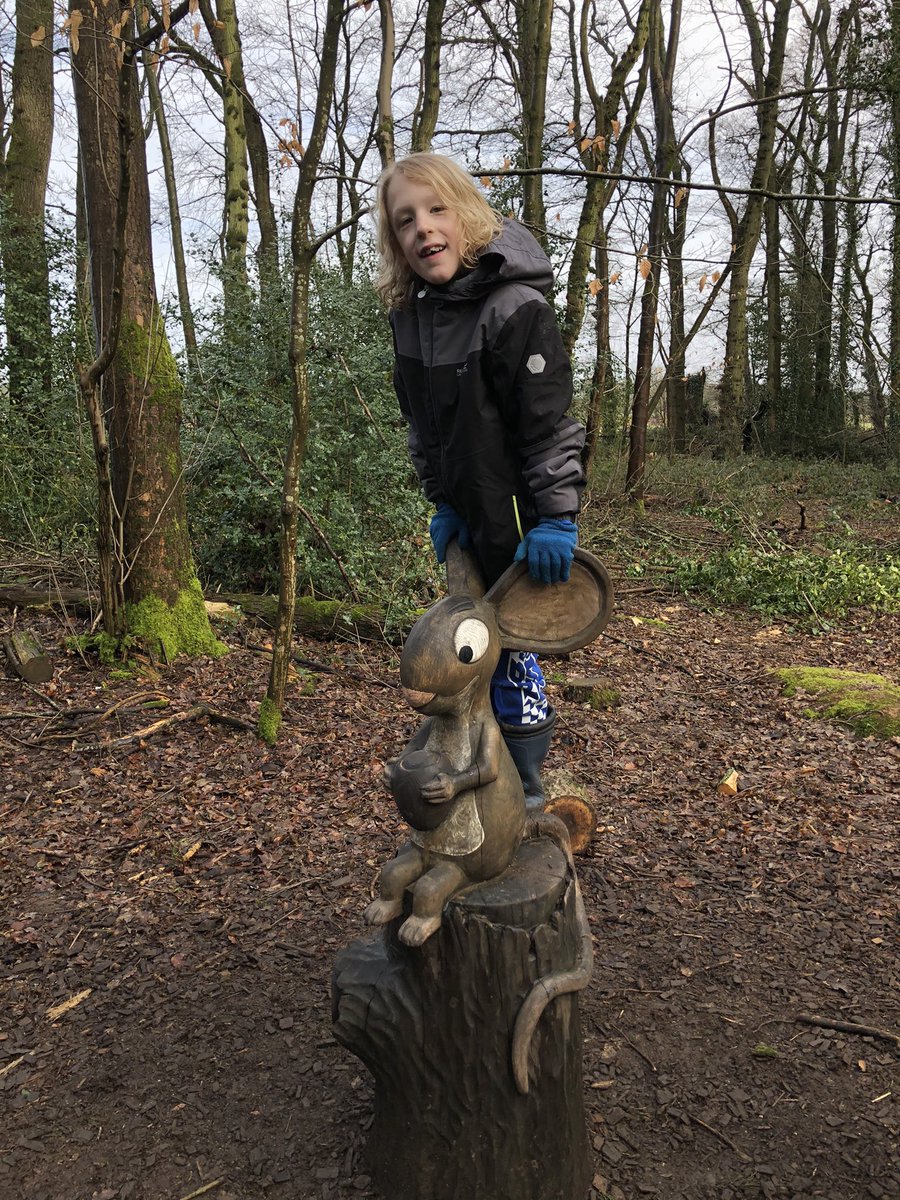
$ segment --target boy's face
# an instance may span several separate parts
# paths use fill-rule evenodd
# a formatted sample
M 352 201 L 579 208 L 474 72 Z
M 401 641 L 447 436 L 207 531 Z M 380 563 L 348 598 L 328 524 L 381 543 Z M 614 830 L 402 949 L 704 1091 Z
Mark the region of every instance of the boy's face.
M 413 181 L 398 171 L 389 182 L 387 196 L 387 207 L 392 229 L 402 252 L 414 273 L 431 284 L 444 284 L 453 279 L 462 264 L 460 252 L 461 234 L 458 218 L 442 201 L 430 185 Z

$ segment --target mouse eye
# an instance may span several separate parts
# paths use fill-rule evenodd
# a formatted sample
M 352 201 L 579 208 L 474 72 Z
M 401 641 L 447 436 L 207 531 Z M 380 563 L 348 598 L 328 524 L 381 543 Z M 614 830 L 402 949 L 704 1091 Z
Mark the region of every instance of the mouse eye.
M 460 661 L 467 664 L 478 661 L 484 654 L 488 647 L 490 639 L 490 635 L 487 626 L 481 621 L 473 618 L 469 618 L 461 622 L 454 635 L 454 646 Z

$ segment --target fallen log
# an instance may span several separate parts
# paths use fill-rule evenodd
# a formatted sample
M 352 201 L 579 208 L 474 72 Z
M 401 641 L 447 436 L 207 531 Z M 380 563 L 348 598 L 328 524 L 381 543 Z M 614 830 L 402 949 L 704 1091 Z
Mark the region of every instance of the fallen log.
M 294 629 L 301 636 L 324 639 L 339 637 L 384 640 L 387 615 L 384 610 L 375 605 L 350 604 L 335 600 L 319 600 L 309 597 L 298 597 L 295 608 Z M 50 589 L 29 587 L 19 584 L 0 585 L 0 603 L 12 608 L 50 608 L 61 604 L 81 615 L 93 616 L 99 603 L 88 592 L 69 588 Z M 209 592 L 206 600 L 240 606 L 241 611 L 268 628 L 276 627 L 278 596 L 249 593 Z M 398 633 L 409 629 L 419 614 L 412 611 L 393 624 Z
M 53 664 L 37 637 L 29 630 L 14 631 L 3 639 L 4 650 L 11 667 L 22 679 L 31 684 L 47 683 L 53 676 Z

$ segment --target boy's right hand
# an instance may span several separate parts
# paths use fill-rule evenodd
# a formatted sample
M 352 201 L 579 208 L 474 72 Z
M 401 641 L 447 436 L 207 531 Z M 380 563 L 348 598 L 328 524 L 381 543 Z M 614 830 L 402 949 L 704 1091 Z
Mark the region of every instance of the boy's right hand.
M 467 549 L 471 547 L 471 535 L 465 520 L 446 502 L 439 505 L 435 514 L 431 519 L 429 532 L 439 564 L 445 563 L 447 546 L 453 537 L 457 537 L 461 549 Z

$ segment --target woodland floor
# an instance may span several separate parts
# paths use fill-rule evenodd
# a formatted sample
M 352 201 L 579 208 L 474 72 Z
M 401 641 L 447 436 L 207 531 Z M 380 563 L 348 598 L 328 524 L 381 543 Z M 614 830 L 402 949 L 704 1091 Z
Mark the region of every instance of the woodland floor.
M 253 723 L 267 678 L 262 632 L 239 627 L 226 659 L 178 665 L 149 679 L 112 682 L 107 671 L 59 648 L 69 628 L 56 616 L 21 614 L 58 653 L 54 682 L 34 688 L 0 676 L 0 1192 L 4 1200 L 176 1200 L 201 1193 L 217 1200 L 374 1198 L 363 1155 L 372 1094 L 365 1070 L 331 1037 L 329 975 L 336 952 L 363 932 L 361 916 L 381 864 L 397 846 L 402 826 L 378 781 L 382 759 L 398 750 L 414 725 L 395 688 L 397 653 L 388 646 L 304 642 L 297 653 L 338 670 L 317 672 L 314 692 L 290 697 L 282 740 L 270 751 L 252 733 L 198 719 L 117 745 L 155 720 L 199 703 Z M 739 613 L 719 614 L 623 583 L 615 620 L 594 647 L 545 663 L 548 673 L 604 674 L 621 690 L 622 706 L 602 714 L 568 702 L 551 686 L 561 717 L 550 763 L 576 771 L 596 795 L 601 829 L 579 865 L 596 948 L 594 979 L 582 999 L 585 1099 L 595 1154 L 593 1197 L 678 1199 L 900 1197 L 900 1045 L 894 1040 L 802 1024 L 803 1014 L 900 1032 L 900 747 L 804 717 L 804 698 L 785 700 L 769 668 L 800 663 L 893 673 L 900 658 L 900 621 L 859 615 L 820 637 Z M 94 729 L 73 733 L 87 710 L 104 711 L 122 705 Z M 737 796 L 718 795 L 716 785 L 729 767 L 741 775 Z M 140 707 L 161 692 L 171 703 L 164 712 Z M 81 997 L 54 1020 L 53 1006 Z

